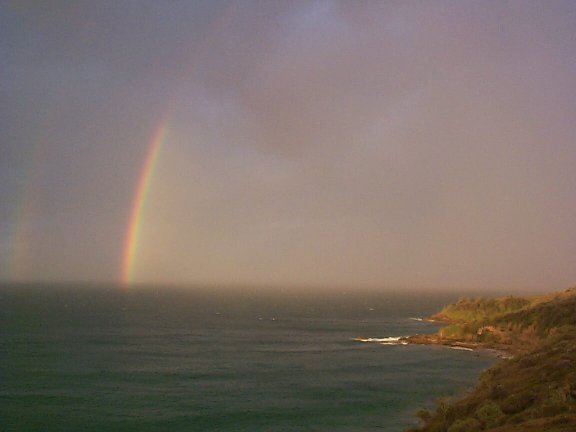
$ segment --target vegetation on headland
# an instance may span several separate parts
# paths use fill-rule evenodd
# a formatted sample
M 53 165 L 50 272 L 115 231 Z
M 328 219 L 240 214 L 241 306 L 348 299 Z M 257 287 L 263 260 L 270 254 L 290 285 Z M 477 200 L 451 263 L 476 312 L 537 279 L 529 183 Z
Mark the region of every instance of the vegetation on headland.
M 493 299 L 477 299 L 463 298 L 430 318 L 449 323 L 435 335 L 419 335 L 406 338 L 410 343 L 426 343 L 502 350 L 515 356 L 502 361 L 482 374 L 476 388 L 460 400 L 439 402 L 434 412 L 423 410 L 418 413 L 423 425 L 410 431 L 421 432 L 570 432 L 576 431 L 576 288 L 544 296 L 525 297 L 509 297 Z

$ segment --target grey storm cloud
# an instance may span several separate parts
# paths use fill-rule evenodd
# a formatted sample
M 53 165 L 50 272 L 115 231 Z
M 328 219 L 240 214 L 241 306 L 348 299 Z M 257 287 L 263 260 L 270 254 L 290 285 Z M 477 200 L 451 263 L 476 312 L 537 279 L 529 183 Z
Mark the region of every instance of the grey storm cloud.
M 576 8 L 572 2 L 449 2 L 350 2 L 328 1 L 272 2 L 5 2 L 0 10 L 3 65 L 1 124 L 3 130 L 0 201 L 0 277 L 27 280 L 118 280 L 129 214 L 151 137 L 162 121 L 169 125 L 144 206 L 135 272 L 137 282 L 357 286 L 387 287 L 392 286 L 534 289 L 569 286 L 575 281 L 576 151 L 576 82 Z

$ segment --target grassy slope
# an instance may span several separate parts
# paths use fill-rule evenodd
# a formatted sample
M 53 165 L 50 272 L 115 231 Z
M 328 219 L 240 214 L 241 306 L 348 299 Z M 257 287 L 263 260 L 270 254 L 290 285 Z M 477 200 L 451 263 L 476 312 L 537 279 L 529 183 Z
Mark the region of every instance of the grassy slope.
M 435 318 L 450 322 L 449 326 L 440 330 L 438 338 L 454 341 L 464 341 L 482 346 L 506 349 L 518 355 L 514 359 L 501 362 L 483 374 L 477 387 L 463 399 L 449 403 L 441 402 L 434 413 L 423 411 L 419 413 L 425 425 L 412 430 L 424 432 L 474 432 L 481 431 L 504 432 L 533 432 L 539 431 L 561 432 L 576 431 L 576 288 L 551 295 L 527 298 L 475 299 L 463 299 L 440 312 Z

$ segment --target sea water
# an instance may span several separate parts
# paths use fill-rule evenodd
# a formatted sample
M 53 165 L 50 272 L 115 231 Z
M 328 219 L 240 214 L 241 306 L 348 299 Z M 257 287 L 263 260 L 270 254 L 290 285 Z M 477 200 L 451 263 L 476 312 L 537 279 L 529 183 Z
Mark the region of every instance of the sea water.
M 414 414 L 419 408 L 432 407 L 434 399 L 461 393 L 474 384 L 480 372 L 495 361 L 493 356 L 433 346 L 400 345 L 397 336 L 436 331 L 438 325 L 419 320 L 457 298 L 457 293 L 424 293 L 402 290 L 371 292 L 336 290 L 317 291 L 214 289 L 202 288 L 178 289 L 163 287 L 131 288 L 66 285 L 0 285 L 0 431 L 401 431 L 418 423 Z

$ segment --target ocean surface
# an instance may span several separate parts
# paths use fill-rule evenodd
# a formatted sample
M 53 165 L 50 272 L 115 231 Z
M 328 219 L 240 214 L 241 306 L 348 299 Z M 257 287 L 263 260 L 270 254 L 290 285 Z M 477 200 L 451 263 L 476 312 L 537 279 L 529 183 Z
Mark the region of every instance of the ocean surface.
M 0 285 L 0 431 L 329 431 L 401 431 L 418 423 L 414 413 L 422 407 L 432 408 L 435 398 L 462 393 L 474 384 L 481 371 L 496 362 L 492 355 L 439 347 L 359 342 L 355 338 L 382 338 L 436 331 L 437 325 L 416 319 L 430 314 L 458 298 L 458 293 L 430 294 L 398 290 L 379 293 L 335 290 L 310 293 L 284 290 L 175 289 L 161 286 L 129 289 L 108 286 L 52 285 L 5 285 Z

